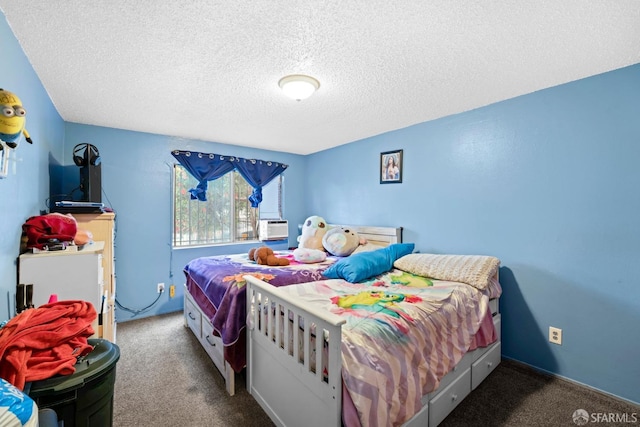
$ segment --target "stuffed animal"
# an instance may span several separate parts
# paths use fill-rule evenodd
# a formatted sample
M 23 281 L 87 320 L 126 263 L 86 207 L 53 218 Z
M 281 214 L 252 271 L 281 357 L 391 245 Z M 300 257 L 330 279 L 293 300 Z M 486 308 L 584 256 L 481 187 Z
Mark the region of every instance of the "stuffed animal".
M 325 262 L 327 255 L 324 250 L 301 248 L 296 248 L 293 252 L 293 256 L 296 261 L 303 263 L 316 263 Z
M 346 227 L 335 227 L 328 231 L 327 231 L 322 240 L 324 248 L 330 253 L 335 256 L 340 256 L 342 257 L 347 256 L 354 252 L 360 244 L 365 242 L 354 229 Z
M 18 140 L 23 134 L 27 143 L 33 143 L 28 133 L 25 128 L 26 111 L 22 106 L 22 102 L 15 94 L 0 88 L 0 107 L 2 107 L 2 114 L 0 114 L 0 140 L 4 141 L 11 148 L 16 148 L 18 144 Z
M 93 241 L 93 235 L 91 231 L 84 229 L 78 228 L 76 234 L 74 238 L 74 243 L 78 246 L 82 246 L 92 241 Z
M 302 248 L 324 250 L 323 244 L 322 240 L 328 229 L 328 226 L 324 218 L 317 216 L 311 216 L 306 219 L 303 225 L 301 234 L 297 239 L 299 243 L 298 248 Z
M 262 246 L 257 248 L 251 248 L 248 254 L 250 260 L 254 260 L 258 264 L 262 265 L 277 266 L 286 266 L 290 264 L 288 259 L 275 256 L 274 251 L 270 248 L 266 246 Z

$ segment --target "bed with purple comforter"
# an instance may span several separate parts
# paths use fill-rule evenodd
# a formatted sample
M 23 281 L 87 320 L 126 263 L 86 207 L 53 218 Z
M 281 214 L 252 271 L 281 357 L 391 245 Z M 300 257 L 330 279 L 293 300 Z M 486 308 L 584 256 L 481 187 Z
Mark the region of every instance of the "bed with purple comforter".
M 282 267 L 273 267 L 259 264 L 249 259 L 247 254 L 239 254 L 196 258 L 189 262 L 184 269 L 187 290 L 210 321 L 216 334 L 222 339 L 225 359 L 237 373 L 245 366 L 245 356 L 246 342 L 245 338 L 246 316 L 246 282 L 243 278 L 244 275 L 251 275 L 278 287 L 327 279 L 321 273 L 339 258 L 329 256 L 322 263 L 304 264 L 293 259 L 292 251 L 276 251 L 276 256 L 289 259 L 291 265 Z

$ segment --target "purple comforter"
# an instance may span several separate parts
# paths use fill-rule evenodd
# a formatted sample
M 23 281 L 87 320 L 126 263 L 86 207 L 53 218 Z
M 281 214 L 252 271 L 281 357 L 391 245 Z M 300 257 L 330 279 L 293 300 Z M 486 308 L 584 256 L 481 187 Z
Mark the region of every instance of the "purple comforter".
M 246 282 L 243 278 L 244 275 L 252 275 L 275 286 L 282 286 L 309 282 L 326 279 L 322 273 L 329 265 L 336 261 L 336 257 L 329 257 L 323 263 L 305 264 L 295 261 L 290 251 L 280 251 L 275 254 L 280 257 L 289 258 L 291 265 L 284 267 L 272 267 L 258 264 L 249 260 L 247 254 L 221 256 L 203 257 L 192 260 L 184 268 L 185 275 L 200 288 L 209 301 L 215 308 L 215 313 L 211 319 L 213 327 L 220 336 L 225 346 L 233 345 L 239 338 L 241 331 L 246 327 Z

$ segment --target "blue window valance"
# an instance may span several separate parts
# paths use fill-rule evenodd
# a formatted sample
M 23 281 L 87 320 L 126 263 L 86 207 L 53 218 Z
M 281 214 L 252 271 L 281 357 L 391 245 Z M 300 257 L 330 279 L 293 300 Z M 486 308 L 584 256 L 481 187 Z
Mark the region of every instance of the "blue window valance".
M 232 156 L 177 150 L 173 150 L 172 154 L 183 167 L 193 176 L 197 179 L 199 183 L 196 188 L 189 190 L 191 199 L 206 201 L 206 193 L 208 186 L 208 181 L 213 181 L 236 169 L 243 177 L 254 189 L 252 193 L 248 198 L 252 207 L 256 208 L 262 202 L 262 188 L 279 175 L 285 171 L 288 165 L 275 162 L 253 159 L 246 159 Z

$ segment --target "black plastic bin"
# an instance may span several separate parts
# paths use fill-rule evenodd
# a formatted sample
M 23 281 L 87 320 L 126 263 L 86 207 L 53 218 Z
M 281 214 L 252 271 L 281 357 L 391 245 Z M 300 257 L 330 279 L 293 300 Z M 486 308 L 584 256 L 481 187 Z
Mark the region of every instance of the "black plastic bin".
M 88 339 L 89 343 L 95 347 L 90 353 L 79 360 L 75 366 L 76 370 L 72 375 L 58 376 L 28 384 L 25 388 L 26 393 L 37 403 L 39 409 L 52 408 L 57 414 L 60 425 L 66 427 L 103 427 L 112 426 L 113 412 L 113 399 L 116 370 L 116 364 L 120 356 L 119 346 L 104 339 Z

